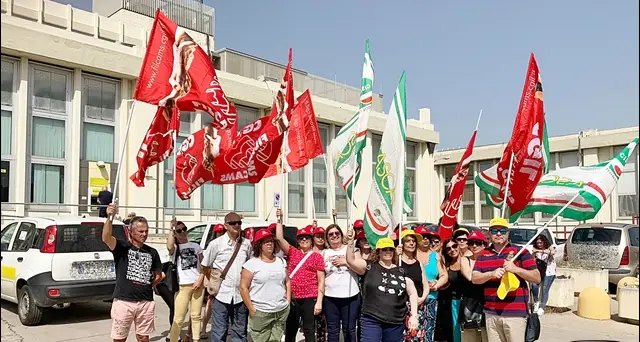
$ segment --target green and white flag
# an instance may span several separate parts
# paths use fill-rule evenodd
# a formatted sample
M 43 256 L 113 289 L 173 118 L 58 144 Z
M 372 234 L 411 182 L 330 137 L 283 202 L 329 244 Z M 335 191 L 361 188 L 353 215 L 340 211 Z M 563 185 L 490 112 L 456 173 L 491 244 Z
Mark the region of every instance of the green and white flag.
M 405 155 L 407 118 L 406 113 L 406 90 L 405 73 L 403 72 L 393 99 L 377 156 L 372 185 L 365 210 L 364 228 L 368 242 L 374 247 L 379 238 L 387 237 L 394 228 L 401 222 L 403 213 L 411 212 L 412 205 L 406 186 L 405 176 L 406 172 L 406 159 Z
M 554 215 L 575 196 L 578 195 L 559 216 L 581 221 L 592 219 L 596 216 L 617 184 L 629 157 L 638 143 L 638 138 L 636 138 L 611 160 L 591 166 L 576 166 L 555 170 L 542 177 L 529 203 L 525 209 L 509 218 L 511 222 L 515 222 L 520 215 L 535 212 L 541 212 Z
M 362 152 L 366 144 L 367 126 L 372 105 L 373 95 L 374 71 L 370 54 L 369 41 L 367 39 L 364 60 L 360 101 L 358 110 L 339 132 L 332 143 L 331 148 L 335 169 L 338 176 L 350 202 L 352 202 L 352 193 L 358 181 L 361 169 Z

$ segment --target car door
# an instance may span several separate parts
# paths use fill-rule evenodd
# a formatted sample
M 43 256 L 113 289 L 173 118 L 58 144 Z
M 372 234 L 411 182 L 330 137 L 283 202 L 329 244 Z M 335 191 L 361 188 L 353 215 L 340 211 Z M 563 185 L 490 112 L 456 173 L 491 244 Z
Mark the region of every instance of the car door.
M 8 224 L 0 233 L 0 248 L 1 256 L 0 254 L 1 270 L 1 290 L 2 298 L 15 301 L 16 295 L 15 284 L 17 277 L 17 262 L 11 250 L 12 243 L 16 232 L 19 225 L 19 221 Z
M 39 233 L 42 233 L 42 240 L 44 237 L 44 230 L 37 230 L 36 223 L 26 219 L 19 224 L 11 246 L 11 258 L 15 260 L 17 266 L 17 275 L 16 279 L 23 279 L 27 280 L 35 275 L 49 271 L 50 267 L 50 259 L 39 251 L 40 246 L 36 246 Z

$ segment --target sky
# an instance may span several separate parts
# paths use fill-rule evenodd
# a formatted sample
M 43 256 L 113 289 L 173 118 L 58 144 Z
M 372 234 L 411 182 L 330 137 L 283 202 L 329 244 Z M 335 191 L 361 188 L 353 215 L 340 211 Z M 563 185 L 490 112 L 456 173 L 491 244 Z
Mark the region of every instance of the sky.
M 535 53 L 543 81 L 546 118 L 549 136 L 577 133 L 582 130 L 619 128 L 639 125 L 638 1 L 556 0 L 521 1 L 496 0 L 490 1 L 367 1 L 353 0 L 297 1 L 293 0 L 261 1 L 204 0 L 205 4 L 215 8 L 215 49 L 227 47 L 286 65 L 288 47 L 293 48 L 293 67 L 318 76 L 360 87 L 365 40 L 370 38 L 375 74 L 374 91 L 384 95 L 384 111 L 388 111 L 394 91 L 402 71 L 407 71 L 407 110 L 410 118 L 418 118 L 418 108 L 430 108 L 432 122 L 440 135 L 439 149 L 465 147 L 475 127 L 479 110 L 483 110 L 476 145 L 506 142 L 510 136 L 521 95 L 530 52 Z M 86 9 L 90 8 L 90 0 L 57 0 Z

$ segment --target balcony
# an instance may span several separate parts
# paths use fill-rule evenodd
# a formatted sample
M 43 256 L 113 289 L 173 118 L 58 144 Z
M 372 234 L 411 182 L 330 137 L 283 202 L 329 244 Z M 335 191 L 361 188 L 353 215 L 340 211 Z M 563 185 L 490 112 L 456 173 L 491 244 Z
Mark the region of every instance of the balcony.
M 214 63 L 218 69 L 230 73 L 254 79 L 279 83 L 283 76 L 286 66 L 253 56 L 234 50 L 228 48 L 224 48 L 215 52 Z M 358 106 L 360 97 L 360 88 L 353 87 L 345 84 L 315 76 L 294 68 L 293 71 L 294 85 L 294 89 L 301 92 L 309 89 L 313 95 L 342 103 Z M 374 93 L 373 100 L 372 111 L 383 112 L 382 107 L 383 102 L 382 95 Z

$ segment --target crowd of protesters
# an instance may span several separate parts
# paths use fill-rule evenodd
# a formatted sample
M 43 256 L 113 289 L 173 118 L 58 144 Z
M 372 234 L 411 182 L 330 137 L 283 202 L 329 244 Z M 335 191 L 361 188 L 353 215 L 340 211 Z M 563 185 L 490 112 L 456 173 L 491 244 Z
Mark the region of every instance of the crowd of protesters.
M 185 224 L 174 219 L 167 243 L 173 266 L 162 268 L 157 251 L 145 244 L 148 228 L 143 217 L 131 217 L 128 241 L 121 241 L 112 236 L 111 222 L 107 219 L 103 232 L 103 240 L 113 252 L 116 265 L 116 289 L 112 311 L 112 339 L 124 342 L 133 323 L 138 341 L 148 341 L 154 326 L 153 290 L 163 298 L 170 310 L 170 342 L 210 339 L 214 342 L 231 341 L 295 341 L 300 328 L 307 342 L 339 342 L 341 334 L 344 342 L 417 341 L 476 341 L 524 342 L 527 324 L 530 283 L 537 302 L 537 292 L 542 293 L 534 311 L 544 311 L 550 285 L 555 275 L 554 250 L 544 238 L 536 240 L 533 256 L 525 250 L 514 258 L 521 248 L 509 243 L 509 228 L 506 220 L 499 218 L 491 220 L 487 238 L 481 231 L 455 227 L 452 236 L 443 241 L 436 226 L 403 229 L 377 241 L 375 246 L 370 245 L 360 219 L 345 231 L 335 223 L 323 229 L 314 223 L 297 231 L 295 244 L 285 240 L 281 212 L 277 210 L 278 223 L 243 235 L 241 216 L 233 212 L 226 215 L 223 224 L 214 226 L 214 238 L 204 250 L 197 244 L 188 241 Z M 520 280 L 520 285 L 500 299 L 497 291 L 506 272 Z M 179 338 L 188 312 L 190 317 L 187 335 Z M 541 278 L 535 259 L 548 265 Z M 167 284 L 169 272 L 177 273 L 176 285 Z M 113 204 L 107 207 L 107 215 L 113 216 L 117 210 Z M 211 333 L 205 332 L 211 316 Z

